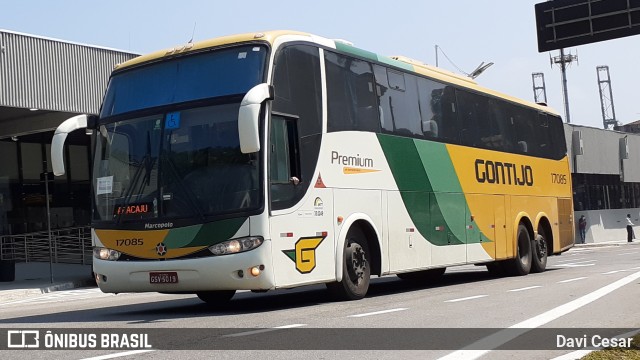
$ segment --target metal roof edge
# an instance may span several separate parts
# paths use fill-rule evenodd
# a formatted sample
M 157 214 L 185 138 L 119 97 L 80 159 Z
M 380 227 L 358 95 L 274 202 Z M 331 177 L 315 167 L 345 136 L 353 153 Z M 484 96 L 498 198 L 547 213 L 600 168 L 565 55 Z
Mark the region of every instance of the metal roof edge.
M 6 33 L 11 34 L 33 38 L 51 41 L 79 46 L 105 50 L 134 55 L 141 55 L 138 53 L 102 46 L 100 46 L 71 41 L 55 38 L 37 35 L 26 33 L 10 30 L 0 28 L 0 33 Z

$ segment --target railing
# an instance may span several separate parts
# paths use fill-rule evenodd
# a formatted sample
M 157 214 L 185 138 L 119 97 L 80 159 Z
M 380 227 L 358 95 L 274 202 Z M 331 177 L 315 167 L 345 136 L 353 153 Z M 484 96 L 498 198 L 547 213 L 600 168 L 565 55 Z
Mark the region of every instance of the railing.
M 61 229 L 51 230 L 51 244 L 49 241 L 49 234 L 47 231 L 14 235 L 0 236 L 0 260 L 5 260 L 19 262 L 47 262 L 60 263 L 83 264 L 91 264 L 92 260 L 91 232 L 89 227 L 77 227 Z

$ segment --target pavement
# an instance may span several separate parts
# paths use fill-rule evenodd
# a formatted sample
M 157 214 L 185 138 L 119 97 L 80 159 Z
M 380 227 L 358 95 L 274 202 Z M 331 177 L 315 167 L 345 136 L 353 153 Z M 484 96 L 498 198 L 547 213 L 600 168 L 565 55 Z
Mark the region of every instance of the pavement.
M 67 264 L 52 264 L 41 262 L 33 262 L 29 263 L 16 263 L 16 277 L 14 282 L 0 282 L 0 303 L 22 299 L 56 291 L 67 290 L 78 288 L 83 288 L 96 287 L 95 281 L 92 277 L 91 265 Z M 625 240 L 620 241 L 614 241 L 580 244 L 575 244 L 575 249 L 594 247 L 617 246 L 640 246 L 640 240 L 629 243 Z
M 91 265 L 71 264 L 51 264 L 43 262 L 31 262 L 29 263 L 16 263 L 15 276 L 15 281 L 9 282 L 0 282 L 0 303 L 4 302 L 17 300 L 56 291 L 87 287 L 96 287 L 96 283 L 92 276 L 92 270 Z

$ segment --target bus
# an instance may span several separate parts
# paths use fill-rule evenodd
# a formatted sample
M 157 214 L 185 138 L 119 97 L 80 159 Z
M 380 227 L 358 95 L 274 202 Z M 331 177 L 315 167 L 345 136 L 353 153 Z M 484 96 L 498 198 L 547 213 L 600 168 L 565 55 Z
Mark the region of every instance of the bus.
M 181 46 L 135 58 L 114 68 L 98 115 L 78 115 L 62 123 L 52 139 L 52 162 L 55 175 L 64 174 L 65 142 L 68 132 L 84 128 L 93 135 L 92 188 L 93 273 L 101 290 L 108 293 L 137 292 L 192 293 L 211 305 L 226 304 L 238 290 L 264 291 L 324 283 L 336 299 L 355 300 L 365 297 L 372 276 L 396 275 L 403 279 L 426 281 L 442 275 L 447 267 L 470 264 L 483 265 L 494 274 L 519 275 L 545 271 L 548 256 L 566 251 L 574 244 L 571 178 L 562 119 L 547 106 L 531 103 L 481 87 L 474 80 L 403 57 L 385 57 L 353 46 L 344 40 L 333 40 L 302 32 L 276 31 L 229 36 Z

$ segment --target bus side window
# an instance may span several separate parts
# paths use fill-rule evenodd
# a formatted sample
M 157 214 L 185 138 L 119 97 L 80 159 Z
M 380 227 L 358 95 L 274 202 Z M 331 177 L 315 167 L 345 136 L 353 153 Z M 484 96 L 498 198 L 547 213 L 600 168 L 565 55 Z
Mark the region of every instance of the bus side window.
M 295 150 L 297 142 L 297 138 L 296 119 L 288 119 L 281 116 L 273 115 L 271 120 L 270 137 L 270 147 L 269 151 L 270 161 L 270 180 L 272 191 L 272 201 L 277 201 L 290 198 L 293 194 L 293 177 L 299 179 L 299 161 Z
M 379 131 L 378 118 L 378 112 L 374 90 L 374 81 L 370 63 L 361 60 L 325 51 L 325 62 L 327 82 L 328 114 L 327 132 L 357 130 L 375 132 Z
M 421 122 L 421 129 L 424 137 L 428 139 L 437 139 L 439 136 L 439 129 L 443 120 L 441 101 L 444 85 L 429 79 L 422 78 L 418 78 L 419 102 Z
M 387 69 L 383 67 L 374 65 L 374 71 L 376 78 L 379 100 L 382 111 L 381 117 L 384 121 L 382 128 L 383 132 L 405 136 L 422 138 L 423 134 L 421 129 L 417 85 L 415 76 L 391 69 Z

